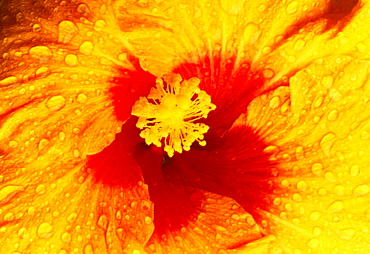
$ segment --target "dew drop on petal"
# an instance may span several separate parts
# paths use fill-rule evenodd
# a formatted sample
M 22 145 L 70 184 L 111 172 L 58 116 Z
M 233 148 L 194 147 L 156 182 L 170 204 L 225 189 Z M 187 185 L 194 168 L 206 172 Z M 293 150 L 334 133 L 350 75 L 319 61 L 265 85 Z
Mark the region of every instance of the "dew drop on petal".
M 40 63 L 48 63 L 52 56 L 52 52 L 49 47 L 43 46 L 34 46 L 36 47 L 32 47 L 29 51 L 30 56 L 36 61 Z
M 370 191 L 370 187 L 366 184 L 362 184 L 364 185 L 360 185 L 353 189 L 353 195 L 356 197 L 360 197 L 365 195 L 369 193 Z
M 19 193 L 22 191 L 24 191 L 24 187 L 23 186 L 15 185 L 9 185 L 0 189 L 0 204 L 5 203 L 12 199 L 14 197 Z
M 354 229 L 350 228 L 346 229 L 341 230 L 340 235 L 341 238 L 345 240 L 351 240 L 354 236 L 356 232 Z
M 335 141 L 335 134 L 331 133 L 328 133 L 322 138 L 320 142 L 320 146 L 324 153 L 327 157 L 330 157 L 331 151 L 331 149 Z
M 342 211 L 344 207 L 344 205 L 343 201 L 338 200 L 340 201 L 335 201 L 329 206 L 327 211 L 330 213 L 336 213 Z
M 28 233 L 26 228 L 20 228 L 18 232 L 18 236 L 22 239 L 24 239 L 28 238 Z
M 78 12 L 84 15 L 88 15 L 90 12 L 90 11 L 89 7 L 85 4 L 80 4 L 77 8 L 77 12 Z
M 253 44 L 257 42 L 260 37 L 262 32 L 259 27 L 259 26 L 253 23 L 248 23 L 244 29 L 244 40 L 248 43 Z
M 19 91 L 19 94 L 24 95 L 26 93 L 26 89 L 25 88 L 21 88 Z
M 3 56 L 2 56 L 4 60 L 6 60 L 10 59 L 10 57 L 9 53 L 3 53 Z
M 102 31 L 106 26 L 106 22 L 103 20 L 99 20 L 95 22 L 94 26 L 94 30 L 97 31 Z
M 53 230 L 53 227 L 48 223 L 43 223 L 38 227 L 37 234 L 40 238 L 46 239 L 44 238 L 50 238 L 52 234 Z
M 83 253 L 86 254 L 94 254 L 94 251 L 92 245 L 88 244 L 84 247 Z
M 53 111 L 57 111 L 63 108 L 66 104 L 66 100 L 63 96 L 59 95 L 58 95 L 50 98 L 46 103 L 46 107 L 51 110 Z
M 65 59 L 65 63 L 69 66 L 73 67 L 78 65 L 78 59 L 76 55 L 72 54 L 67 54 L 69 55 L 66 55 Z
M 106 230 L 108 227 L 108 218 L 107 216 L 103 214 L 103 215 L 100 216 L 98 220 L 98 226 L 101 228 Z
M 322 174 L 323 170 L 323 165 L 320 163 L 316 163 L 312 165 L 311 170 L 313 174 L 318 175 L 318 176 Z
M 280 105 L 281 101 L 279 96 L 277 96 L 273 97 L 270 101 L 269 106 L 274 109 L 278 108 Z
M 46 189 L 45 185 L 41 184 L 37 186 L 35 190 L 36 193 L 40 195 L 44 194 L 46 193 Z
M 9 77 L 8 77 L 2 80 L 0 80 L 0 86 L 8 86 L 14 84 L 18 82 L 18 79 L 16 77 L 12 76 L 11 76 Z
M 58 134 L 59 138 L 60 141 L 64 141 L 66 137 L 66 134 L 63 132 L 61 132 Z
M 18 142 L 14 140 L 13 140 L 9 142 L 9 147 L 14 148 L 16 148 L 18 146 Z
M 329 121 L 335 121 L 338 117 L 338 110 L 332 110 L 328 115 L 328 117 L 327 117 Z
M 319 247 L 319 243 L 320 243 L 318 239 L 314 238 L 312 239 L 307 242 L 307 246 L 311 248 L 315 248 Z
M 76 25 L 73 22 L 69 21 L 63 21 L 59 23 L 58 28 L 59 35 L 58 38 L 58 42 L 61 43 L 67 43 L 71 41 L 78 33 L 78 29 Z
M 67 220 L 67 222 L 71 223 L 75 222 L 77 218 L 77 214 L 75 213 L 73 213 L 69 215 L 66 220 Z
M 351 165 L 350 171 L 350 175 L 353 176 L 357 176 L 359 174 L 360 170 L 358 165 L 353 165 L 352 167 Z
M 80 53 L 87 55 L 89 55 L 93 52 L 94 48 L 94 46 L 93 42 L 89 41 L 85 41 L 80 45 L 79 49 Z
M 45 139 L 43 139 L 39 142 L 38 147 L 39 152 L 45 152 L 45 151 L 47 147 L 50 143 L 49 140 Z
M 305 41 L 301 39 L 299 39 L 299 41 L 298 39 L 294 45 L 294 49 L 297 51 L 298 51 L 302 50 L 305 45 Z
M 146 216 L 144 220 L 147 225 L 150 225 L 152 223 L 152 219 L 150 217 Z
M 9 222 L 14 220 L 15 218 L 14 214 L 12 213 L 8 213 L 4 215 L 3 220 Z
M 72 237 L 70 233 L 66 232 L 62 234 L 61 239 L 64 243 L 68 243 L 71 242 Z
M 42 30 L 42 26 L 39 24 L 34 24 L 32 28 L 34 32 L 41 32 Z
M 296 1 L 292 1 L 292 2 L 288 4 L 286 11 L 287 11 L 287 14 L 295 14 L 293 13 L 297 12 L 298 8 L 298 3 Z
M 79 103 L 84 104 L 82 103 L 86 103 L 87 99 L 88 99 L 86 95 L 82 93 L 80 94 L 78 94 L 76 101 Z
M 45 77 L 49 75 L 50 73 L 50 69 L 48 67 L 44 66 L 41 67 L 36 70 L 36 76 L 39 77 Z M 31 91 L 31 86 L 30 89 Z

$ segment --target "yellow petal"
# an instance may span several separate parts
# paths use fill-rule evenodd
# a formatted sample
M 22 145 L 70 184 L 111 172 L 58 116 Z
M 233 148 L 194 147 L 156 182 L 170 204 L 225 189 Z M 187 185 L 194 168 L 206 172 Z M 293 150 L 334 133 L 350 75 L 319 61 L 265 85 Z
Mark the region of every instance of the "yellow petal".
M 290 79 L 290 87 L 281 87 L 270 93 L 255 99 L 249 107 L 248 123 L 256 128 L 258 133 L 271 145 L 268 150 L 273 153 L 272 159 L 278 163 L 278 175 L 273 181 L 276 186 L 276 196 L 270 196 L 270 209 L 264 212 L 266 217 L 265 230 L 276 237 L 282 251 L 297 253 L 319 252 L 320 249 L 329 252 L 339 251 L 345 253 L 362 252 L 369 249 L 368 243 L 370 239 L 369 228 L 368 204 L 370 200 L 369 191 L 369 175 L 366 169 L 369 164 L 369 107 L 368 98 L 370 89 L 368 79 L 370 63 L 366 60 L 356 60 L 348 56 L 331 56 L 314 62 Z

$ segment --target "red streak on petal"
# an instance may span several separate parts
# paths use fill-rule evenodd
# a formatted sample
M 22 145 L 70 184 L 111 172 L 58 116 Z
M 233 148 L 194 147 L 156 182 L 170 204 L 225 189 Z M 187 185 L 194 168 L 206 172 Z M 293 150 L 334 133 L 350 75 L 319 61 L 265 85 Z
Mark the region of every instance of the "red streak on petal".
M 126 121 L 131 115 L 131 109 L 134 104 L 140 97 L 144 97 L 148 95 L 151 87 L 155 85 L 156 77 L 148 72 L 144 71 L 141 67 L 138 59 L 132 56 L 129 56 L 129 60 L 133 65 L 136 69 L 134 71 L 126 69 L 122 69 L 118 70 L 123 74 L 120 76 L 113 78 L 112 83 L 115 85 L 109 90 L 112 94 L 113 103 L 116 115 L 118 119 L 122 121 Z
M 261 220 L 260 214 L 255 211 L 262 210 L 266 210 L 271 205 L 265 200 L 279 190 L 270 182 L 276 175 L 274 167 L 276 163 L 270 160 L 270 154 L 263 151 L 268 145 L 256 135 L 252 129 L 246 126 L 232 128 L 222 139 L 222 143 L 219 148 L 214 149 L 210 151 L 201 151 L 193 149 L 186 153 L 176 156 L 165 165 L 164 171 L 166 180 L 175 184 L 189 186 L 202 189 L 232 198 L 240 203 L 246 211 L 253 215 L 256 220 Z
M 143 145 L 138 145 L 135 153 L 138 163 L 141 168 L 145 183 L 148 184 L 151 201 L 154 203 L 154 215 L 155 233 L 160 236 L 164 234 L 168 231 L 176 231 L 187 225 L 199 212 L 203 197 L 200 192 L 191 188 L 166 182 L 163 178 L 162 174 L 163 150 L 154 146 L 147 147 L 146 145 L 142 144 Z
M 110 186 L 117 186 L 125 188 L 128 188 L 135 185 L 140 181 L 142 181 L 141 171 L 133 156 L 133 153 L 135 145 L 143 140 L 139 135 L 140 130 L 135 125 L 137 121 L 137 118 L 131 118 L 123 125 L 121 133 L 117 134 L 115 140 L 101 152 L 97 154 L 88 157 L 87 168 L 91 169 L 95 182 L 101 182 Z

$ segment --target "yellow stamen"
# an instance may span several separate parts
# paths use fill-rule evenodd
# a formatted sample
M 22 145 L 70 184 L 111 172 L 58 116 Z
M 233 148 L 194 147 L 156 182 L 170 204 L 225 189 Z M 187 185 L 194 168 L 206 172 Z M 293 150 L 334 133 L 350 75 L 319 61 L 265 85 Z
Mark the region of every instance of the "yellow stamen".
M 141 96 L 132 109 L 132 115 L 138 116 L 139 119 L 136 125 L 138 128 L 143 129 L 140 134 L 148 145 L 153 144 L 160 148 L 164 139 L 164 149 L 171 158 L 175 151 L 180 153 L 184 150 L 189 151 L 192 144 L 196 141 L 202 146 L 207 145 L 203 135 L 209 130 L 208 126 L 202 123 L 194 123 L 194 121 L 207 117 L 209 112 L 215 109 L 215 105 L 211 103 L 211 97 L 205 92 L 200 90 L 198 86 L 200 81 L 197 77 L 182 81 L 182 77 L 178 74 L 168 74 L 161 78 L 157 78 L 156 83 L 156 87 L 151 89 L 150 93 L 147 98 Z

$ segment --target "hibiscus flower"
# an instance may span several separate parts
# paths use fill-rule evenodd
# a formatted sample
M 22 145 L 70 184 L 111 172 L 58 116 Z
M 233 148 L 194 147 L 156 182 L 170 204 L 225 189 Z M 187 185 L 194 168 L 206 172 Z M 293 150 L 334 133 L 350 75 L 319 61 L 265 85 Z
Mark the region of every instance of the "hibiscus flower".
M 367 0 L 289 0 L 285 1 L 201 0 L 119 0 L 75 1 L 2 0 L 0 8 L 0 253 L 133 253 L 366 253 L 370 251 L 369 165 L 370 161 L 369 47 L 370 5 Z

